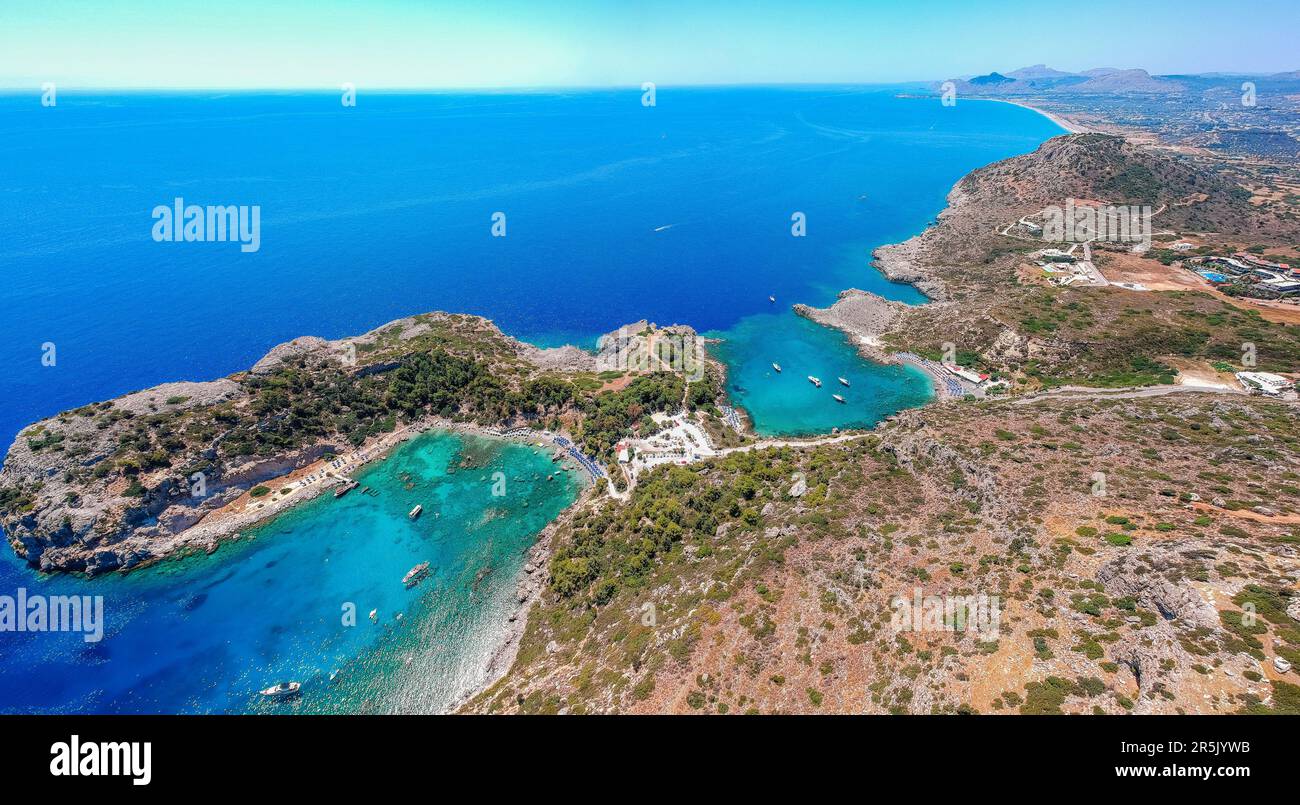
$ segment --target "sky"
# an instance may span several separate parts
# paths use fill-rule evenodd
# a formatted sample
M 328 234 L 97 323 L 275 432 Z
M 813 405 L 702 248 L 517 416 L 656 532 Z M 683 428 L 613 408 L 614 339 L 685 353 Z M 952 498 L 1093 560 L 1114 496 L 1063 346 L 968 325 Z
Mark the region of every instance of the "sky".
M 63 88 L 338 88 L 344 81 L 365 88 L 467 88 L 716 84 L 883 83 L 944 79 L 1042 63 L 1070 71 L 1099 67 L 1142 67 L 1156 74 L 1203 72 L 1279 72 L 1300 69 L 1300 53 L 1294 45 L 1300 11 L 1298 0 L 1146 0 L 1034 0 L 780 0 L 661 0 L 653 3 L 630 0 L 350 0 L 0 0 L 0 87 L 25 88 L 52 82 Z

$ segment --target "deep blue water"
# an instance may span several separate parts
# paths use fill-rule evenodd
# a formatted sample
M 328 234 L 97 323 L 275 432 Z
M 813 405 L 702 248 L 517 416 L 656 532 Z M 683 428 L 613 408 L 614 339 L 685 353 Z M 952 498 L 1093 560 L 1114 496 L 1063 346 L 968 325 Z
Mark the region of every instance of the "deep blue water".
M 275 344 L 303 334 L 343 337 L 416 312 L 442 309 L 487 315 L 509 333 L 542 344 L 593 343 L 596 335 L 637 319 L 688 324 L 727 339 L 720 350 L 761 432 L 806 432 L 871 421 L 926 397 L 924 381 L 913 373 L 863 362 L 843 339 L 789 314 L 791 303 L 825 304 L 850 285 L 913 303 L 923 299 L 912 287 L 889 284 L 868 266 L 870 249 L 914 235 L 938 213 L 953 182 L 978 166 L 1032 149 L 1061 130 L 1043 117 L 1012 105 L 897 98 L 893 88 L 659 89 L 657 107 L 641 107 L 639 90 L 522 94 L 365 94 L 349 109 L 333 94 L 131 94 L 109 97 L 60 93 L 57 108 L 42 108 L 35 95 L 0 95 L 0 302 L 0 443 L 6 445 L 25 424 L 65 409 L 169 380 L 209 379 L 245 369 Z M 319 672 L 318 633 L 282 610 L 254 607 L 198 644 L 189 663 L 156 655 L 189 590 L 215 585 L 205 600 L 236 605 L 254 592 L 237 581 L 249 575 L 273 586 L 296 561 L 319 561 L 319 548 L 288 537 L 110 581 L 130 593 L 108 614 L 111 637 L 91 651 L 56 640 L 26 642 L 0 677 L 0 707 L 240 709 L 245 688 L 274 674 Z M 155 243 L 151 210 L 179 196 L 194 204 L 261 205 L 261 251 L 245 255 L 235 243 Z M 388 583 L 393 568 L 356 559 L 342 535 L 331 546 L 333 562 L 347 562 L 359 589 Z M 0 594 L 39 584 L 80 585 L 76 580 L 41 581 L 4 550 L 0 565 Z M 819 374 L 831 387 L 841 372 L 854 383 L 845 406 L 811 396 L 804 375 Z M 344 643 L 330 659 L 364 668 L 383 655 L 376 643 Z M 787 367 L 789 393 L 760 382 L 772 359 Z M 507 237 L 491 238 L 492 213 L 506 213 Z M 806 215 L 807 237 L 791 236 L 793 212 Z M 41 365 L 46 341 L 57 347 L 57 365 Z M 179 687 L 190 673 L 202 680 L 196 694 Z M 15 637 L 0 633 L 0 651 L 14 651 Z M 477 604 L 452 619 L 473 624 Z M 277 566 L 265 567 L 266 551 L 278 551 Z M 269 527 L 292 528 L 297 513 Z
M 639 91 L 468 95 L 361 94 L 356 108 L 344 108 L 332 94 L 242 94 L 82 96 L 61 92 L 57 108 L 42 108 L 35 96 L 0 96 L 1 275 L 0 366 L 5 367 L 0 439 L 5 445 L 23 425 L 54 412 L 168 380 L 209 379 L 246 368 L 272 346 L 301 334 L 344 337 L 415 312 L 441 309 L 486 314 L 508 332 L 542 343 L 582 342 L 639 318 L 722 331 L 777 302 L 824 304 L 850 284 L 917 302 L 915 290 L 885 284 L 867 265 L 870 248 L 916 234 L 941 208 L 950 185 L 974 167 L 1029 150 L 1059 130 L 1042 116 L 1010 105 L 896 98 L 896 91 L 837 89 L 660 89 L 655 108 L 641 107 Z M 188 203 L 261 205 L 261 251 L 246 255 L 233 243 L 154 243 L 150 210 L 178 196 Z M 797 211 L 807 216 L 807 237 L 791 237 L 790 216 Z M 491 214 L 507 214 L 507 237 L 490 237 Z M 57 347 L 57 366 L 41 366 L 42 343 Z

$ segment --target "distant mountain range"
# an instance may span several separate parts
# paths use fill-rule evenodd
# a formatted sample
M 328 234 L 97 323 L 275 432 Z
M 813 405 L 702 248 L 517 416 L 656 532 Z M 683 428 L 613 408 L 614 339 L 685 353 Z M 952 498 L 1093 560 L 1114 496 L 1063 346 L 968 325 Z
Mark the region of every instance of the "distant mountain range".
M 951 79 L 961 94 L 1025 94 L 1061 93 L 1082 94 L 1169 94 L 1186 92 L 1197 83 L 1218 78 L 1228 78 L 1227 74 L 1214 74 L 1183 76 L 1153 76 L 1144 69 L 1097 68 L 1075 73 L 1058 70 L 1043 64 L 1038 64 L 1003 73 L 995 72 L 972 77 Z M 1264 76 L 1234 76 L 1276 81 L 1300 81 L 1300 70 Z

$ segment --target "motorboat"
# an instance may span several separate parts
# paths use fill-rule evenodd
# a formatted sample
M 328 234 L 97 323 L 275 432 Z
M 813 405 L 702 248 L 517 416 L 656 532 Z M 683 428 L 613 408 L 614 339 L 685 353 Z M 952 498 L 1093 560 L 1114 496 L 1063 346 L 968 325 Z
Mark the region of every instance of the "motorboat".
M 290 681 L 288 682 L 281 682 L 273 686 L 260 691 L 261 695 L 268 698 L 279 700 L 290 698 L 299 694 L 302 685 L 296 681 Z
M 409 588 L 414 586 L 428 576 L 430 564 L 427 560 L 415 566 L 403 577 L 402 582 L 405 587 Z

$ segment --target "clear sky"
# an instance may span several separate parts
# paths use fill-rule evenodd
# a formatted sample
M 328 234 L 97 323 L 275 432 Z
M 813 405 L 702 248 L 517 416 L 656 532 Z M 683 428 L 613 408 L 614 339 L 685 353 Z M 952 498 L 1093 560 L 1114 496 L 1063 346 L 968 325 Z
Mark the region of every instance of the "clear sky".
M 459 0 L 39 0 L 0 0 L 0 87 L 29 87 L 51 80 L 63 87 L 336 88 L 345 81 L 361 87 L 505 87 L 747 83 L 886 82 L 940 79 L 1044 63 L 1066 71 L 1100 67 L 1143 67 L 1154 73 L 1203 72 L 1278 72 L 1298 69 L 1299 0 L 1056 0 L 780 0 L 657 0 Z

